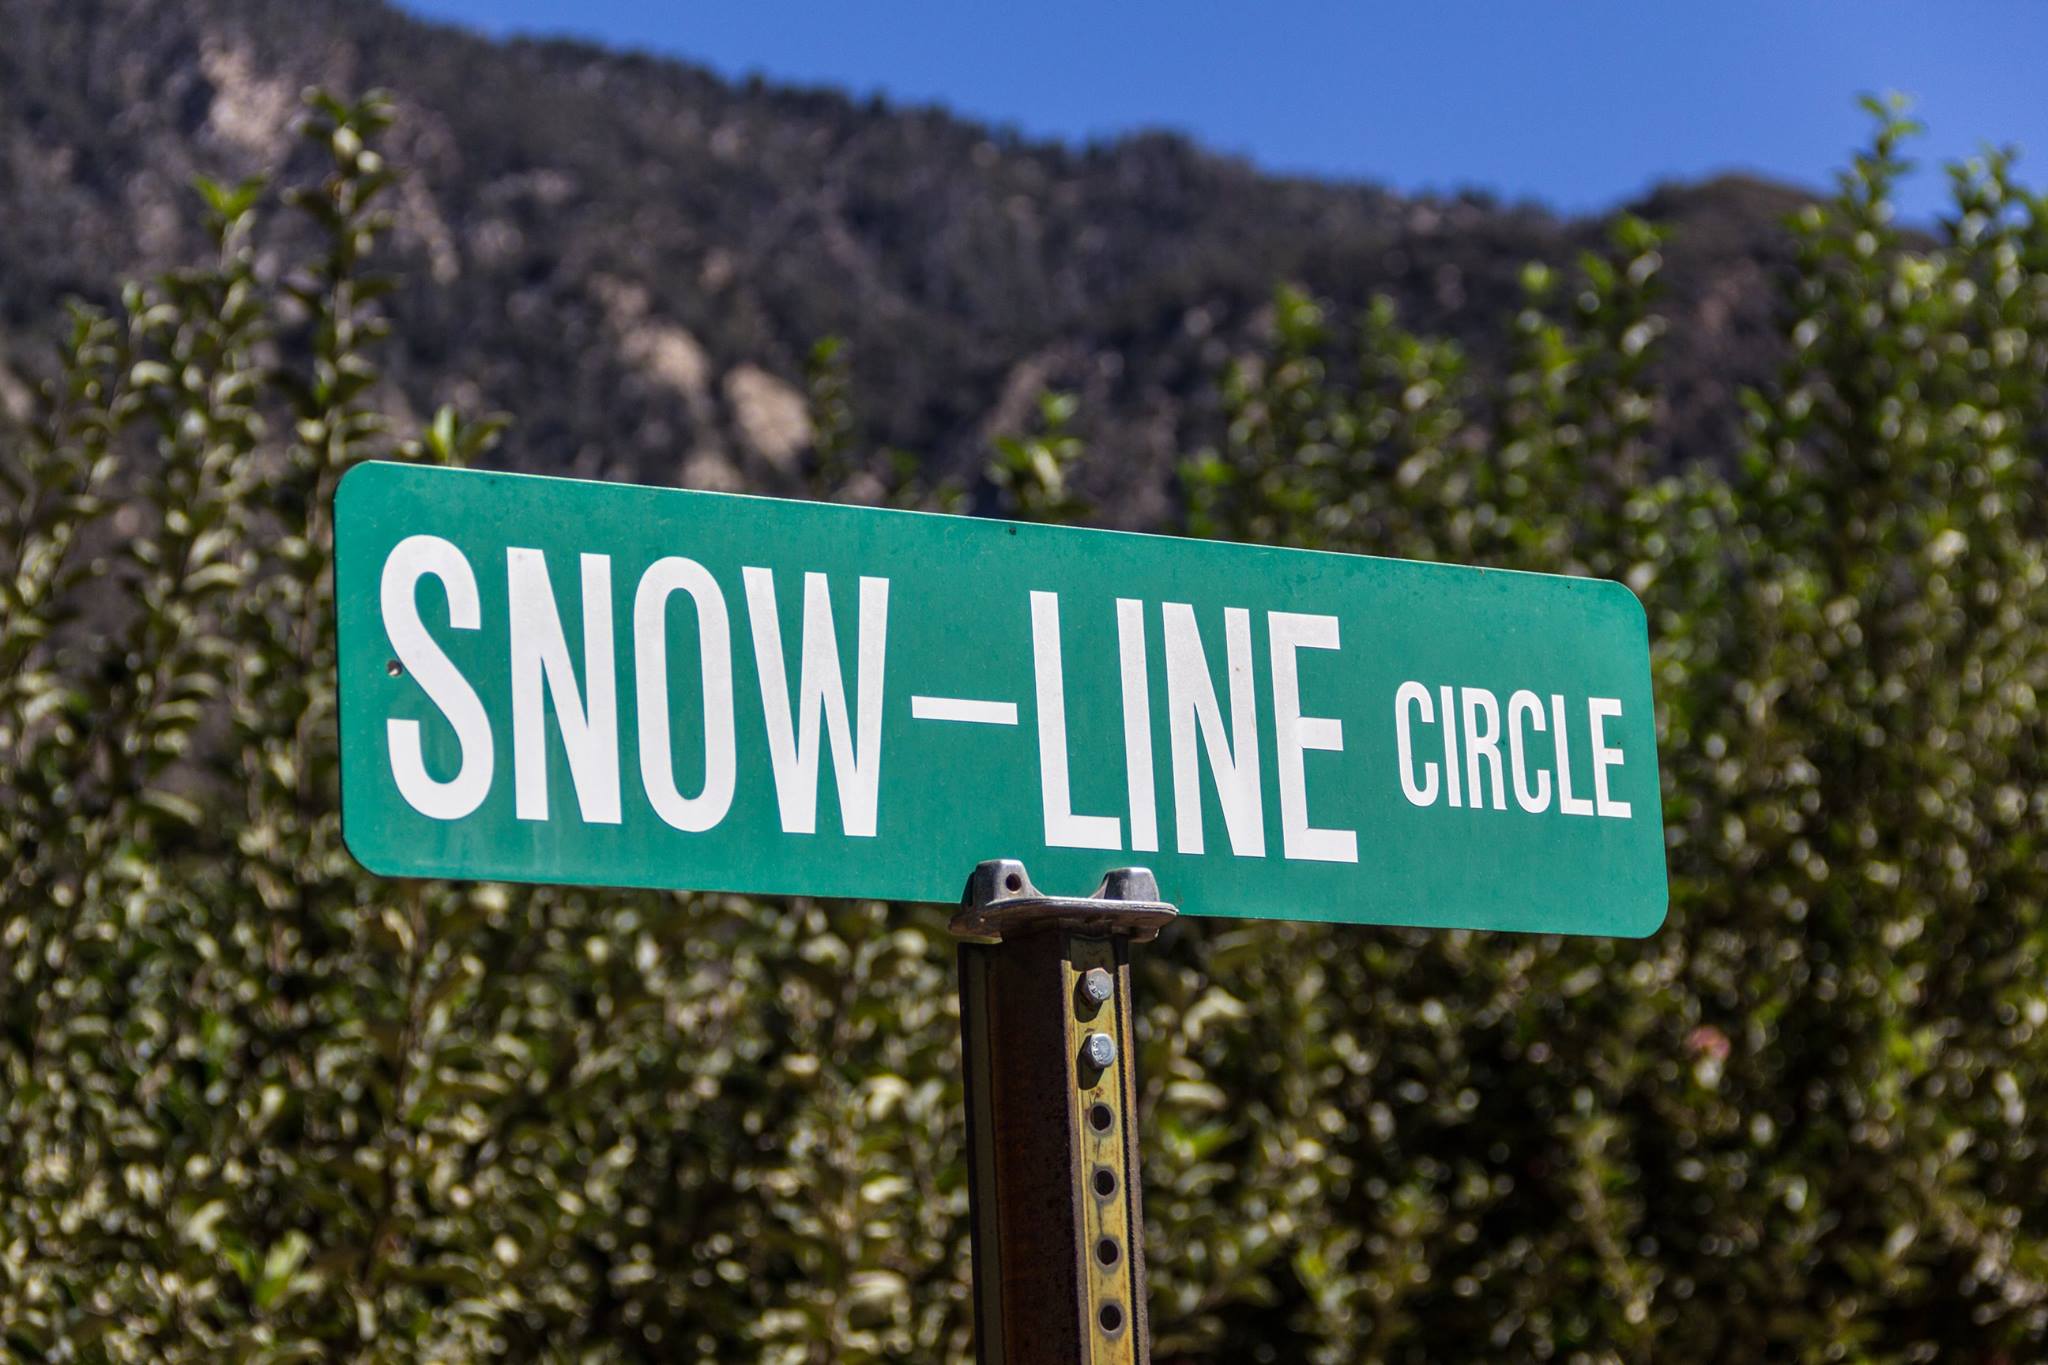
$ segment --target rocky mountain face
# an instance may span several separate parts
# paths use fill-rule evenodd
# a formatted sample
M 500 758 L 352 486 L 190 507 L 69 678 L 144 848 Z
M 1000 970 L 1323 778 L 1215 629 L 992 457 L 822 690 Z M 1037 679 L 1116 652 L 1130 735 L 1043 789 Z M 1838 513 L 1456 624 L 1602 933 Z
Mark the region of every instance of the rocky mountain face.
M 1166 135 L 1078 149 L 1033 141 L 936 111 L 856 101 L 838 93 L 730 83 L 686 64 L 561 42 L 495 42 L 357 0 L 0 0 L 0 408 L 19 407 L 66 295 L 109 298 L 119 279 L 198 252 L 193 176 L 236 179 L 302 154 L 290 133 L 302 87 L 390 88 L 402 111 L 391 151 L 410 171 L 397 200 L 394 376 L 401 401 L 425 412 L 447 398 L 517 418 L 498 463 L 520 469 L 710 487 L 794 488 L 811 453 L 803 358 L 822 335 L 845 337 L 863 441 L 911 450 L 943 473 L 978 469 L 992 437 L 1023 429 L 1047 387 L 1079 393 L 1102 521 L 1153 524 L 1171 507 L 1176 459 L 1215 440 L 1214 373 L 1258 332 L 1275 282 L 1292 279 L 1347 309 L 1387 293 L 1410 325 L 1463 338 L 1482 376 L 1499 356 L 1527 261 L 1565 262 L 1601 237 L 1601 224 L 1475 197 L 1405 199 L 1368 186 L 1274 177 Z M 1664 427 L 1674 459 L 1717 457 L 1728 449 L 1737 389 L 1776 366 L 1767 277 L 1790 257 L 1782 221 L 1799 197 L 1781 186 L 1726 180 L 1660 190 L 1635 208 L 1671 225 Z

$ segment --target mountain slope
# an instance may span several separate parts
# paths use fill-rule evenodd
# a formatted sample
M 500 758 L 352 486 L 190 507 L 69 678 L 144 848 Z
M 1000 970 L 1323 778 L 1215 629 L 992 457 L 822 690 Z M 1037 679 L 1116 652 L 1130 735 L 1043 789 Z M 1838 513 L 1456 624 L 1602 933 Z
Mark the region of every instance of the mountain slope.
M 399 197 L 396 380 L 418 408 L 450 397 L 517 416 L 501 461 L 516 468 L 714 486 L 793 487 L 810 439 L 800 389 L 804 353 L 823 334 L 847 337 L 865 440 L 911 449 L 952 473 L 977 468 L 989 437 L 1022 425 L 1043 386 L 1081 391 L 1105 521 L 1150 523 L 1169 506 L 1172 460 L 1214 436 L 1206 380 L 1253 331 L 1275 281 L 1294 278 L 1347 307 L 1388 292 L 1411 324 L 1466 338 L 1486 370 L 1527 260 L 1564 261 L 1599 238 L 1599 225 L 1475 198 L 1406 200 L 1370 187 L 1278 178 L 1157 134 L 1081 150 L 1028 141 L 938 112 L 857 102 L 835 93 L 732 84 L 687 65 L 560 42 L 495 43 L 358 0 L 0 0 L 0 363 L 42 343 L 64 294 L 106 297 L 118 278 L 192 253 L 191 176 L 237 177 L 296 154 L 288 129 L 301 87 L 392 88 L 402 111 L 393 149 L 412 173 Z M 1798 196 L 1768 184 L 1726 181 L 1660 191 L 1643 207 L 1672 224 L 1668 436 L 1678 458 L 1724 450 L 1737 386 L 1774 365 L 1765 277 L 1789 251 L 1779 223 Z

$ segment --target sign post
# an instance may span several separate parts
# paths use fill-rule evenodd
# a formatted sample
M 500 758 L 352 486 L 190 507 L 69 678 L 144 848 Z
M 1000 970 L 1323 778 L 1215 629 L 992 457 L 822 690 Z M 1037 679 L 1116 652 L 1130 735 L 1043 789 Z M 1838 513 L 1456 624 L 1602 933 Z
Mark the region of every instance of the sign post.
M 1040 894 L 1019 861 L 984 861 L 971 877 L 952 931 L 963 940 L 959 953 L 962 1043 L 968 1123 L 977 1361 L 988 1365 L 1142 1365 L 1149 1359 L 1130 977 L 1130 946 L 1152 939 L 1177 912 L 1161 901 L 1151 872 L 1138 868 L 1111 871 L 1090 898 L 1061 898 Z
M 1641 937 L 1662 923 L 1668 893 L 1645 617 L 1633 594 L 1615 582 L 811 503 L 375 463 L 351 469 L 335 495 L 343 840 L 377 874 L 944 902 L 959 867 L 977 867 L 958 917 L 963 1037 L 970 1117 L 977 1333 L 983 1365 L 1145 1361 L 1146 1330 L 1128 955 L 1176 913 Z M 1024 862 L 1051 884 L 1081 885 L 1123 860 L 1090 898 L 1041 895 Z

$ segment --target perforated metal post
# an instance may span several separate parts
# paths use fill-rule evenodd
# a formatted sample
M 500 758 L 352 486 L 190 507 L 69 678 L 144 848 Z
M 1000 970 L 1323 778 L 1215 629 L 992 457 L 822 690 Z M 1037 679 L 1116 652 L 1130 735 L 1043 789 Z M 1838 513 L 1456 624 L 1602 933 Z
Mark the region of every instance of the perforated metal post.
M 1174 916 L 1147 869 L 1113 870 L 1089 898 L 1050 897 L 1038 892 L 1017 860 L 994 860 L 977 866 L 951 928 L 960 939 L 961 1010 L 968 1114 L 977 1359 L 984 1365 L 1143 1365 L 1149 1358 L 1130 994 L 1130 946 L 1153 938 Z

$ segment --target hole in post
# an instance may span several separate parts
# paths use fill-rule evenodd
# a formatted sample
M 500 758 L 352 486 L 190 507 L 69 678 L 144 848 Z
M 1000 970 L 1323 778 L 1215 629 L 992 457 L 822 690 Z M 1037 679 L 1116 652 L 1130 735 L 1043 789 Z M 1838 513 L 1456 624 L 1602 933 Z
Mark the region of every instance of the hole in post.
M 1097 1168 L 1093 1176 L 1093 1189 L 1099 1197 L 1108 1198 L 1116 1192 L 1117 1180 L 1114 1172 L 1106 1168 Z
M 1098 1316 L 1102 1330 L 1106 1333 L 1113 1334 L 1119 1332 L 1123 1325 L 1123 1312 L 1120 1306 L 1114 1303 L 1107 1303 L 1102 1306 Z
M 402 675 L 404 670 L 402 665 L 398 659 L 393 658 L 387 661 L 387 674 L 394 678 Z
M 1005 875 L 1004 886 L 1009 892 L 1015 893 L 1021 890 L 1022 884 L 1022 878 L 1018 873 L 1012 872 Z
M 1120 1255 L 1120 1247 L 1115 1239 L 1106 1237 L 1099 1240 L 1096 1246 L 1096 1257 L 1101 1266 L 1112 1267 L 1117 1263 Z
M 1096 1103 L 1088 1110 L 1088 1118 L 1091 1127 L 1098 1133 L 1107 1133 L 1114 1124 L 1114 1115 L 1107 1104 Z

